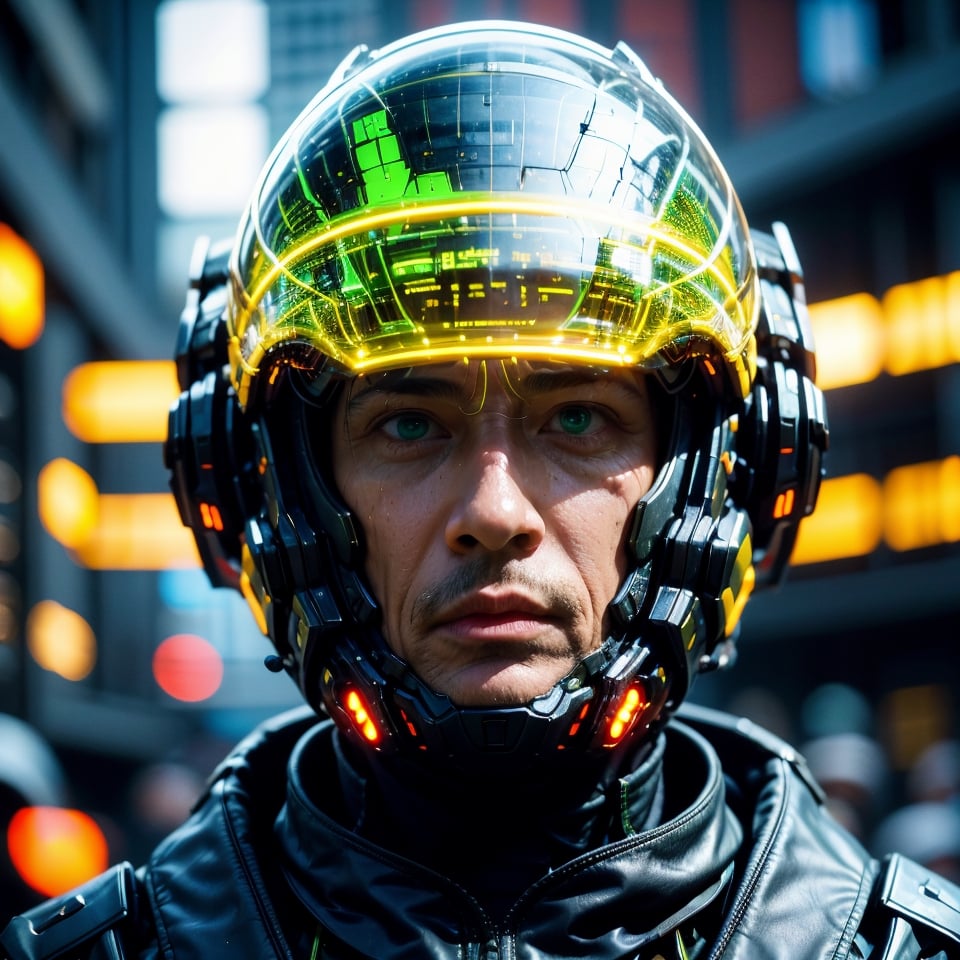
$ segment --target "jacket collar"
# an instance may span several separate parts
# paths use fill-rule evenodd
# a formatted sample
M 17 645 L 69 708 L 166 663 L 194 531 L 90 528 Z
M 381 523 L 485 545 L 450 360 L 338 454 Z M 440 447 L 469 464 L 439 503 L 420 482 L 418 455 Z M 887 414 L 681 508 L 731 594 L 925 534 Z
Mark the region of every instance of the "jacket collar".
M 296 893 L 330 935 L 366 955 L 401 960 L 450 960 L 474 953 L 477 945 L 499 941 L 502 955 L 522 959 L 569 955 L 571 941 L 589 945 L 589 956 L 602 960 L 631 956 L 699 910 L 722 890 L 741 840 L 740 827 L 725 806 L 723 777 L 715 754 L 697 733 L 677 725 L 667 728 L 663 783 L 670 784 L 660 822 L 637 829 L 629 822 L 606 842 L 542 869 L 509 903 L 501 916 L 495 916 L 464 883 L 388 848 L 404 844 L 376 843 L 356 830 L 360 818 L 332 788 L 324 795 L 321 784 L 339 763 L 332 726 L 324 724 L 301 739 L 291 759 L 287 802 L 276 824 L 283 868 Z M 646 792 L 650 768 L 644 765 L 619 780 L 617 797 L 627 799 Z M 479 865 L 484 868 L 502 866 L 509 874 L 511 849 L 500 843 L 494 859 Z M 470 838 L 477 825 L 468 817 L 461 827 L 462 846 L 477 848 Z M 425 818 L 418 829 L 428 836 L 433 824 Z M 661 782 L 659 756 L 653 759 L 657 782 Z

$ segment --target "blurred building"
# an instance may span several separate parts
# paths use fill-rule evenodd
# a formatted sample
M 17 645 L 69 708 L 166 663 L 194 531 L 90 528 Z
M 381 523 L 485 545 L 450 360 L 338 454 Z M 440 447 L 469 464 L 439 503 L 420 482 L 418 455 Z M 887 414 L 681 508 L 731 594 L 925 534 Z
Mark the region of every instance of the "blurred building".
M 856 687 L 875 708 L 875 730 L 894 774 L 907 771 L 926 746 L 957 733 L 958 659 L 953 650 L 960 604 L 960 165 L 954 139 L 960 116 L 960 9 L 950 0 L 500 0 L 482 6 L 460 0 L 162 0 L 0 0 L 0 709 L 30 721 L 58 748 L 70 771 L 86 771 L 90 804 L 120 805 L 143 763 L 170 759 L 200 766 L 256 718 L 297 701 L 292 684 L 261 667 L 267 648 L 239 598 L 209 589 L 169 496 L 160 450 L 167 409 L 175 390 L 170 364 L 193 240 L 199 234 L 228 238 L 270 146 L 355 43 L 375 47 L 412 30 L 480 15 L 543 22 L 634 47 L 705 129 L 731 173 L 754 226 L 787 221 L 804 266 L 819 342 L 833 438 L 821 512 L 805 525 L 789 583 L 748 606 L 736 670 L 698 682 L 693 695 L 705 702 L 728 703 L 747 689 L 768 689 L 793 737 L 807 739 L 800 711 L 807 693 L 828 681 Z

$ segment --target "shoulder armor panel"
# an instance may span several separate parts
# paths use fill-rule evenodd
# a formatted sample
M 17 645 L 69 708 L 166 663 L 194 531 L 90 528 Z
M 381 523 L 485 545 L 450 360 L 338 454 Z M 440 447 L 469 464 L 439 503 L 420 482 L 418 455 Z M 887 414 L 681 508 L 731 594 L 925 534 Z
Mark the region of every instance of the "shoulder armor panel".
M 135 916 L 136 884 L 134 869 L 130 863 L 122 862 L 65 895 L 45 902 L 10 921 L 0 937 L 0 955 L 6 960 L 54 960 L 67 957 L 85 960 L 122 960 L 126 957 L 121 938 L 122 927 L 131 925 Z
M 876 905 L 883 911 L 893 913 L 893 920 L 882 957 L 898 958 L 902 956 L 944 957 L 953 956 L 960 943 L 960 887 L 923 866 L 899 854 L 892 854 L 885 860 L 884 869 L 878 881 Z M 922 952 L 914 954 L 913 946 L 922 946 Z M 909 943 L 908 952 L 904 953 L 902 947 Z M 938 948 L 942 953 L 930 953 Z

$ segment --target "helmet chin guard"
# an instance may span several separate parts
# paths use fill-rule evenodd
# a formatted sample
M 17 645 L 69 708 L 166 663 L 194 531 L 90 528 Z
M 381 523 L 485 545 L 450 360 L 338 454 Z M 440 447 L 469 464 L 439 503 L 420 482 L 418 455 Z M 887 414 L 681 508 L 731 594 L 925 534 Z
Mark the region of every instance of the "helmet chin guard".
M 445 83 L 468 53 L 449 54 L 438 31 L 371 60 L 320 95 L 275 153 L 232 249 L 198 245 L 176 346 L 181 396 L 171 409 L 165 459 L 183 522 L 193 530 L 210 582 L 242 591 L 277 652 L 267 665 L 290 673 L 315 709 L 329 712 L 345 735 L 368 749 L 466 764 L 489 758 L 497 763 L 606 753 L 662 724 L 685 695 L 695 676 L 733 661 L 740 614 L 753 589 L 779 584 L 801 521 L 815 506 L 828 438 L 823 396 L 814 384 L 814 353 L 799 265 L 785 226 L 776 223 L 771 234 L 747 231 L 728 182 L 699 133 L 625 47 L 613 53 L 552 30 L 541 40 L 529 27 L 483 24 L 464 28 L 461 43 L 490 53 L 500 76 L 540 55 L 549 81 L 600 107 L 646 97 L 646 117 L 666 116 L 690 142 L 676 157 L 695 157 L 692 185 L 673 208 L 656 191 L 680 189 L 681 169 L 662 166 L 676 145 L 669 135 L 638 125 L 646 160 L 635 159 L 636 141 L 623 148 L 636 166 L 637 222 L 631 226 L 624 196 L 613 240 L 600 240 L 601 259 L 591 267 L 567 259 L 554 286 L 584 278 L 579 306 L 558 294 L 560 314 L 543 313 L 552 293 L 515 301 L 517 276 L 533 287 L 545 281 L 523 250 L 560 250 L 562 231 L 535 202 L 517 201 L 510 266 L 498 266 L 499 248 L 478 246 L 483 195 L 443 193 L 441 206 L 424 202 L 428 180 L 422 170 L 409 219 L 414 242 L 400 239 L 405 229 L 390 187 L 373 179 L 373 159 L 399 150 L 408 187 L 413 158 L 391 131 L 391 81 L 433 102 L 418 43 Z M 434 362 L 422 344 L 438 337 L 440 357 L 449 346 L 443 316 L 460 318 L 464 355 L 558 356 L 569 362 L 633 364 L 656 378 L 659 419 L 668 434 L 656 482 L 637 506 L 628 542 L 628 571 L 608 610 L 606 641 L 549 690 L 526 705 L 462 708 L 427 686 L 382 639 L 378 605 L 365 582 L 363 532 L 334 488 L 322 444 L 337 390 L 373 354 L 385 365 Z M 370 86 L 369 70 L 379 77 L 381 114 L 367 123 L 356 190 L 367 199 L 362 237 L 342 183 L 336 200 L 346 211 L 338 221 L 321 188 L 339 154 L 330 146 L 324 100 L 351 105 Z M 324 156 L 324 165 L 300 166 L 299 191 L 309 181 L 316 217 L 298 220 L 279 174 L 291 145 Z M 512 321 L 495 323 L 450 297 L 467 281 L 481 285 L 491 311 L 490 291 L 501 290 Z M 597 249 L 590 225 L 612 201 L 590 197 L 581 204 L 561 203 L 565 217 L 584 229 L 584 249 Z M 300 227 L 313 239 L 297 247 L 270 222 L 263 204 L 282 196 L 288 234 Z M 505 147 L 489 203 L 508 210 L 510 150 Z M 600 152 L 580 144 L 600 184 L 606 165 L 624 163 L 609 141 Z M 424 311 L 416 342 L 406 327 L 413 304 Z M 449 204 L 470 244 L 452 237 Z M 696 259 L 713 244 L 709 271 L 694 269 Z M 435 166 L 442 163 L 439 119 L 434 126 Z M 432 283 L 440 308 L 436 314 L 422 291 Z M 569 162 L 567 190 L 576 187 L 577 164 Z M 490 237 L 509 238 L 494 215 Z M 610 322 L 633 303 L 630 323 Z M 721 323 L 703 310 L 722 310 L 729 318 Z M 581 72 L 572 82 L 559 65 Z

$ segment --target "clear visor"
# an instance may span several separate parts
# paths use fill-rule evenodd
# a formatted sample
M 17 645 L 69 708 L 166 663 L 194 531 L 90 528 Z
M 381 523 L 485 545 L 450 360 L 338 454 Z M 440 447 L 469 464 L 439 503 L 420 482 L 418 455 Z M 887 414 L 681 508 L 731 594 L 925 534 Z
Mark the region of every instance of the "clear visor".
M 276 150 L 243 221 L 234 254 L 228 316 L 234 377 L 243 403 L 250 382 L 286 344 L 308 345 L 345 375 L 454 359 L 511 356 L 615 366 L 654 367 L 704 353 L 725 359 L 743 391 L 751 377 L 755 276 L 748 234 L 728 178 L 689 120 L 657 89 L 578 50 L 577 72 L 560 70 L 553 61 L 537 64 L 528 50 L 505 68 L 459 49 L 455 63 L 412 72 L 407 62 L 381 65 L 378 78 L 352 81 L 317 99 Z

